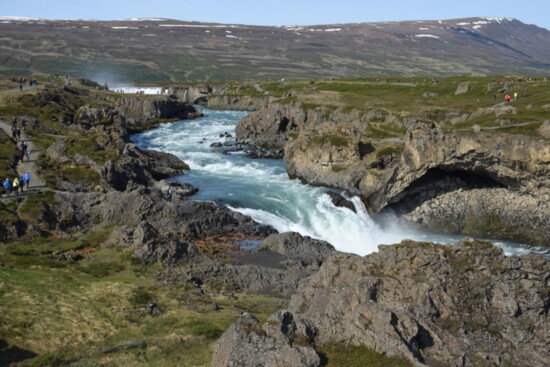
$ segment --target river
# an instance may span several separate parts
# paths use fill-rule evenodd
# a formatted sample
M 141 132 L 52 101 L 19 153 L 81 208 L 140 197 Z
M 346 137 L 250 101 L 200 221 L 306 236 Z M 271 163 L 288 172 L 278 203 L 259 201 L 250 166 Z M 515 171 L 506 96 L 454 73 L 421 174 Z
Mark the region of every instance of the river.
M 269 159 L 252 159 L 242 153 L 222 154 L 231 148 L 210 148 L 211 143 L 228 141 L 235 143 L 235 125 L 248 113 L 235 111 L 219 111 L 204 109 L 205 117 L 163 124 L 158 128 L 134 135 L 131 139 L 141 148 L 157 150 L 174 154 L 187 163 L 192 170 L 172 179 L 182 183 L 187 182 L 199 188 L 199 192 L 193 196 L 193 200 L 213 201 L 249 216 L 259 223 L 271 225 L 280 232 L 293 231 L 330 242 L 337 250 L 363 255 L 377 251 L 378 244 L 393 244 L 405 239 L 443 243 L 454 243 L 463 237 L 420 232 L 398 227 L 391 219 L 383 224 L 373 222 L 358 197 L 350 198 L 356 209 L 356 213 L 348 209 L 334 206 L 326 193 L 329 189 L 301 184 L 298 180 L 289 180 L 283 160 Z M 544 253 L 543 249 L 530 248 L 522 245 L 505 241 L 492 241 L 509 255 L 536 252 Z M 232 137 L 219 137 L 228 132 Z

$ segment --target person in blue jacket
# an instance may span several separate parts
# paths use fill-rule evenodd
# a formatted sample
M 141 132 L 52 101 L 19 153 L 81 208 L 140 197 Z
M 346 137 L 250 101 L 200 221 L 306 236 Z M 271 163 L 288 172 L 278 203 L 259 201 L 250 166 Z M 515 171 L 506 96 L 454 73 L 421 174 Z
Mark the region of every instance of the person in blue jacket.
M 29 188 L 31 177 L 29 172 L 27 172 L 23 175 L 23 179 L 27 189 L 28 190 Z
M 6 196 L 9 197 L 11 190 L 11 183 L 9 179 L 7 177 L 3 183 L 3 186 L 6 191 Z

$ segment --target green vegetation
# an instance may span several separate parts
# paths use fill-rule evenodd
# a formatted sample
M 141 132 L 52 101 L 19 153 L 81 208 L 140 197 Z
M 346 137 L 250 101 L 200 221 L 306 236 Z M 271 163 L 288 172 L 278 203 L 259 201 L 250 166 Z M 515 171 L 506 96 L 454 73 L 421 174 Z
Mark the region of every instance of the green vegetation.
M 376 151 L 376 156 L 377 158 L 381 158 L 385 156 L 392 156 L 390 155 L 398 156 L 402 153 L 404 148 L 403 145 L 398 145 L 396 146 L 388 146 L 384 148 L 380 149 Z
M 16 175 L 15 166 L 18 159 L 18 150 L 16 145 L 11 138 L 0 130 L 0 180 L 3 182 L 5 178 L 13 179 Z M 3 194 L 3 186 L 1 189 Z
M 337 173 L 341 172 L 349 168 L 349 166 L 347 165 L 343 165 L 333 164 L 331 167 L 332 172 Z
M 145 267 L 117 249 L 96 247 L 111 231 L 76 236 L 70 239 L 40 239 L 28 244 L 12 244 L 0 246 L 0 256 L 3 264 L 0 268 L 0 338 L 15 346 L 39 354 L 36 358 L 21 362 L 20 366 L 54 366 L 74 363 L 78 365 L 187 366 L 204 366 L 209 364 L 215 341 L 242 312 L 252 310 L 261 317 L 265 318 L 279 307 L 279 299 L 265 296 L 237 294 L 232 298 L 206 288 L 203 294 L 185 286 L 156 284 L 153 279 L 160 266 L 156 264 Z M 55 259 L 50 254 L 58 252 L 82 252 L 88 254 L 79 262 Z M 161 311 L 157 314 L 152 314 L 146 306 L 153 302 Z M 209 306 L 215 301 L 221 310 L 215 311 Z
M 350 144 L 349 140 L 345 137 L 338 135 L 331 134 L 328 134 L 324 135 L 319 135 L 314 137 L 311 141 L 312 144 L 320 145 L 327 144 L 327 143 L 333 146 L 338 147 L 346 147 Z
M 373 367 L 408 367 L 413 365 L 403 358 L 392 357 L 381 354 L 365 347 L 340 344 L 334 344 L 330 345 L 324 346 L 318 350 L 322 357 L 322 366 L 331 366 L 362 367 L 366 366 Z

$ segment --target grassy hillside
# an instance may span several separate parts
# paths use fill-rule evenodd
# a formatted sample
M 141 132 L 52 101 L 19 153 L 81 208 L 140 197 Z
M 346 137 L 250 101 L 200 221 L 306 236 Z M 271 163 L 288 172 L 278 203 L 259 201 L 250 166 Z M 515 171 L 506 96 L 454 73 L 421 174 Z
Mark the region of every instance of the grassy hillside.
M 61 74 L 74 74 L 112 83 L 123 82 L 133 83 L 137 82 L 315 78 L 402 75 L 489 75 L 506 73 L 540 75 L 549 74 L 550 42 L 549 30 L 526 24 L 513 19 L 472 18 L 435 21 L 415 21 L 321 25 L 302 27 L 275 27 L 187 22 L 166 19 L 130 21 L 40 20 L 5 20 L 0 25 L 0 75 Z

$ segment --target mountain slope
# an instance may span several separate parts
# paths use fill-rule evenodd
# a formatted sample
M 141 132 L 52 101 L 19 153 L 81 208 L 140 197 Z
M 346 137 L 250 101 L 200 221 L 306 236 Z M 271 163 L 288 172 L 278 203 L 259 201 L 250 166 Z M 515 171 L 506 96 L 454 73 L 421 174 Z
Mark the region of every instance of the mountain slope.
M 141 82 L 165 80 L 209 80 L 216 79 L 344 77 L 397 75 L 516 74 L 542 75 L 550 73 L 550 31 L 512 19 L 496 18 L 476 18 L 445 20 L 274 27 L 201 23 L 162 19 L 141 19 L 118 21 L 54 20 L 3 18 L 0 22 L 0 74 L 49 73 L 74 73 L 100 80 L 115 82 Z

